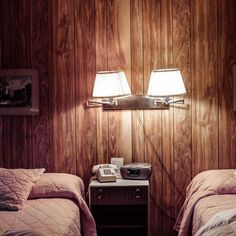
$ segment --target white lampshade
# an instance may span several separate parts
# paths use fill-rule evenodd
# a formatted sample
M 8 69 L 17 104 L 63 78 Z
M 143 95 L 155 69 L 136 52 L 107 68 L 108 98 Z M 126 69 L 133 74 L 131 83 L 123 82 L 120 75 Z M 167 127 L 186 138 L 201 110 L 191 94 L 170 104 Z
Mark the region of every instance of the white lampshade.
M 105 98 L 110 97 L 116 97 L 130 95 L 131 93 L 125 74 L 123 71 L 101 71 L 96 74 L 96 75 L 93 92 L 93 97 Z
M 166 97 L 184 94 L 186 93 L 186 91 L 180 71 L 177 69 L 163 69 L 159 70 L 152 70 L 151 75 L 149 83 L 147 95 L 149 96 L 160 97 Z

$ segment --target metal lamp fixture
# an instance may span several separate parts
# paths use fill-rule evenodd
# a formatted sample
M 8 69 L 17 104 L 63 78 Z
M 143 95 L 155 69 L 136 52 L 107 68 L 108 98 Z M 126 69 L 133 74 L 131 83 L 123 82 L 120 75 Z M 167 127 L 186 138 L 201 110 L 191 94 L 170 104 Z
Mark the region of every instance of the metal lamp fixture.
M 87 105 L 89 107 L 93 107 L 102 106 L 104 110 L 112 110 L 116 109 L 120 110 L 127 109 L 125 110 L 136 109 L 169 109 L 169 104 L 176 103 L 184 103 L 184 99 L 177 100 L 173 100 L 173 96 L 185 94 L 186 90 L 183 81 L 180 71 L 177 69 L 161 69 L 157 70 L 153 70 L 151 74 L 147 94 L 146 96 L 130 96 L 131 92 L 124 71 L 102 71 L 97 73 L 96 75 L 92 97 L 97 100 L 88 100 Z M 96 99 L 101 99 L 100 101 Z
M 161 103 L 165 105 L 168 105 L 172 103 L 184 103 L 183 99 L 173 101 L 170 97 L 178 95 L 182 95 L 186 93 L 186 91 L 180 71 L 177 69 L 161 69 L 159 70 L 152 70 L 147 93 L 147 96 L 155 98 L 154 99 L 154 104 L 157 105 L 159 104 L 157 103 Z
M 96 74 L 92 97 L 95 98 L 101 98 L 102 100 L 103 101 L 88 100 L 88 101 L 87 105 L 90 107 L 108 104 L 109 105 L 118 105 L 118 102 L 117 97 L 121 97 L 131 95 L 131 92 L 124 72 L 122 71 L 101 71 Z

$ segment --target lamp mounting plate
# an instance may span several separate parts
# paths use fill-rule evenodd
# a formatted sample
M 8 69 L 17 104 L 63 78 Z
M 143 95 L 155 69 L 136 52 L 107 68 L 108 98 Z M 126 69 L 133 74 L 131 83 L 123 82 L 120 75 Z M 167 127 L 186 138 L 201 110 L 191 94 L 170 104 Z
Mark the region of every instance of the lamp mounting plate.
M 136 110 L 155 109 L 169 109 L 169 104 L 159 103 L 156 106 L 154 103 L 154 99 L 151 98 L 146 96 L 140 95 L 136 95 L 132 96 L 125 97 L 119 98 L 117 98 L 117 105 L 109 104 L 103 104 L 103 109 L 106 110 Z

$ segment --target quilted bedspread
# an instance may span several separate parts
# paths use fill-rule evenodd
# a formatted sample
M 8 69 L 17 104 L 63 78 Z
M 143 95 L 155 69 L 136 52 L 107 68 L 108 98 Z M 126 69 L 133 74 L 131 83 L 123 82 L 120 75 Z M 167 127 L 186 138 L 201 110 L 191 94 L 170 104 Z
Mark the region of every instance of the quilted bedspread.
M 236 234 L 236 208 L 220 212 L 215 215 L 203 226 L 199 229 L 195 235 L 196 236 L 220 236 L 224 235 L 231 236 L 235 236 Z
M 83 185 L 82 180 L 78 177 L 73 175 L 67 174 L 46 173 L 41 176 L 39 180 L 32 189 L 28 200 L 24 204 L 23 208 L 18 211 L 12 211 L 4 210 L 0 211 L 0 232 L 5 236 L 24 236 L 22 235 L 35 236 L 47 235 L 56 236 L 78 236 L 82 235 L 87 236 L 96 236 L 96 226 L 91 213 L 83 197 Z
M 32 230 L 36 231 L 41 232 L 46 235 L 80 235 L 81 230 L 80 217 L 80 210 L 75 202 L 69 199 L 57 198 L 42 198 L 38 199 L 32 200 L 27 200 L 22 210 L 13 212 L 9 211 L 0 211 L 0 227 L 2 232 L 9 230 L 13 230 L 16 232 L 20 232 L 24 230 Z
M 191 235 L 191 224 L 195 205 L 202 199 L 211 196 L 215 195 L 232 194 L 236 194 L 236 170 L 233 169 L 229 170 L 212 170 L 203 172 L 197 175 L 191 182 L 187 188 L 186 193 L 186 198 L 182 208 L 179 214 L 175 225 L 175 229 L 179 232 L 178 236 L 184 236 Z
M 208 223 L 215 215 L 220 214 L 225 211 L 227 211 L 235 208 L 236 210 L 236 194 L 222 194 L 220 195 L 214 195 L 207 197 L 203 198 L 195 205 L 194 210 L 192 221 L 192 235 L 195 235 L 198 230 L 202 227 Z

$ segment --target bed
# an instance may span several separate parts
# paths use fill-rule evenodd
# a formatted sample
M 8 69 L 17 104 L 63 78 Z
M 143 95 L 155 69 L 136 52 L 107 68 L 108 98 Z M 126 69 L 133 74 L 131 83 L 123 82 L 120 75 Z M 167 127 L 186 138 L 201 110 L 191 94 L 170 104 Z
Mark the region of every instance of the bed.
M 83 197 L 84 195 L 84 186 L 82 180 L 77 176 L 69 174 L 60 173 L 44 173 L 44 169 L 34 169 L 30 170 L 22 169 L 8 169 L 0 168 L 0 235 L 5 236 L 44 236 L 48 235 L 53 236 L 78 236 L 82 235 L 87 236 L 96 236 L 96 228 L 94 220 L 90 211 Z
M 195 235 L 196 236 L 218 236 L 226 235 L 230 236 L 236 235 L 236 170 L 231 169 L 229 170 L 211 170 L 200 173 L 193 179 L 187 188 L 185 201 L 176 221 L 175 228 L 178 232 L 179 236 Z

